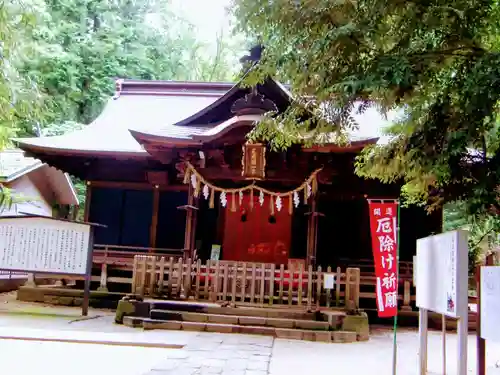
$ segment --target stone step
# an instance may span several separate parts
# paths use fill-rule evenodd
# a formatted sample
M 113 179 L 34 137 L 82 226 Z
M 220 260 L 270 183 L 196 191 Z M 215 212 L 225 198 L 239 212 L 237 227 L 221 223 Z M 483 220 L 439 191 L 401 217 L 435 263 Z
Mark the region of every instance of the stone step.
M 232 333 L 263 335 L 272 336 L 277 338 L 323 342 L 345 343 L 357 341 L 358 337 L 357 332 L 337 331 L 322 331 L 303 329 L 298 329 L 278 328 L 266 326 L 260 326 L 229 324 L 165 320 L 161 320 L 146 318 L 140 318 L 128 316 L 124 318 L 124 325 L 135 327 L 142 327 L 146 330 L 160 329 L 175 330 L 181 330 L 203 332 Z
M 327 321 L 304 320 L 300 319 L 272 318 L 257 316 L 245 316 L 217 314 L 212 314 L 193 312 L 186 312 L 163 310 L 150 310 L 150 318 L 156 320 L 170 320 L 188 322 L 210 323 L 219 324 L 228 324 L 244 326 L 255 326 L 294 329 L 292 328 L 311 330 L 320 330 L 327 331 L 331 329 L 339 329 L 341 325 L 341 319 L 332 321 L 332 325 Z M 239 312 L 239 309 L 232 309 L 235 314 Z
M 162 310 L 188 312 L 223 315 L 254 316 L 268 318 L 280 318 L 306 320 L 321 320 L 321 314 L 318 312 L 314 312 L 297 309 L 286 308 L 246 307 L 243 306 L 229 307 L 218 306 L 213 304 L 205 304 L 184 302 L 180 303 L 173 301 L 151 301 L 151 310 Z M 339 311 L 338 316 L 345 316 L 345 313 Z

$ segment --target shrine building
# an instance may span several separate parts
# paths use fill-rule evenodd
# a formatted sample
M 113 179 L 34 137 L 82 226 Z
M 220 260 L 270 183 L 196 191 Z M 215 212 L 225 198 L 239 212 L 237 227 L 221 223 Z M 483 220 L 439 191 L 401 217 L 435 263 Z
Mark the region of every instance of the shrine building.
M 17 139 L 17 144 L 27 155 L 88 182 L 84 220 L 108 226 L 96 229 L 95 240 L 96 248 L 106 246 L 137 253 L 178 253 L 190 258 L 210 259 L 285 264 L 296 261 L 309 265 L 336 266 L 340 264 L 357 264 L 372 257 L 367 198 L 398 199 L 400 192 L 400 184 L 385 185 L 375 180 L 365 180 L 354 174 L 355 156 L 366 146 L 378 142 L 378 137 L 352 133 L 346 146 L 328 143 L 310 147 L 295 145 L 283 152 L 273 152 L 266 144 L 247 144 L 247 135 L 268 111 L 284 112 L 294 99 L 288 88 L 270 77 L 263 83 L 251 88 L 244 87 L 239 83 L 117 80 L 115 93 L 98 117 L 83 129 L 59 136 Z M 441 231 L 441 213 L 429 215 L 420 207 L 401 208 L 400 260 L 410 262 L 415 253 L 416 239 Z M 370 112 L 363 115 L 356 115 L 361 129 L 376 127 L 384 122 L 381 117 Z

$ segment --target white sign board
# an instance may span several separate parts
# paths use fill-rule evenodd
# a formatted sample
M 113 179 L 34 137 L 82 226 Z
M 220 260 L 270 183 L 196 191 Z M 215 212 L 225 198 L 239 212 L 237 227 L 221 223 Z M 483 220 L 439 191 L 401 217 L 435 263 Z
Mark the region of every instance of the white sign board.
M 0 218 L 0 269 L 5 270 L 74 275 L 86 275 L 89 249 L 90 225 L 41 217 L 27 217 Z
M 335 280 L 335 274 L 333 273 L 325 273 L 324 276 L 324 289 L 332 289 L 334 288 Z
M 486 266 L 481 268 L 480 292 L 481 304 L 481 314 L 480 318 L 481 326 L 481 336 L 483 339 L 500 342 L 500 319 L 499 315 L 500 307 L 500 266 Z
M 418 307 L 456 318 L 467 316 L 468 312 L 468 254 L 467 233 L 463 231 L 453 231 L 424 238 L 417 240 L 416 285 L 416 303 Z

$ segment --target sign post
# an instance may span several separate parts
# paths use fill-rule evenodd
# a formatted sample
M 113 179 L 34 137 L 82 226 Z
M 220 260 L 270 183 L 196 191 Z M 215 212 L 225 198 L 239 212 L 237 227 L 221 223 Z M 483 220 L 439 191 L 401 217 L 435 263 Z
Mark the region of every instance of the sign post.
M 496 342 L 500 342 L 500 319 L 498 319 L 498 312 L 500 308 L 500 266 L 483 266 L 478 268 L 479 272 L 478 279 L 478 326 L 477 335 L 478 353 L 477 355 L 478 375 L 486 375 L 486 340 L 490 340 Z M 491 263 L 490 259 L 487 263 Z
M 37 273 L 42 273 L 57 276 L 83 276 L 85 281 L 84 294 L 82 306 L 82 315 L 86 316 L 88 313 L 92 264 L 93 242 L 93 227 L 99 224 L 83 223 L 43 216 L 31 215 L 24 216 L 7 216 L 0 218 L 0 270 L 5 271 Z
M 84 292 L 82 306 L 82 316 L 88 316 L 89 303 L 90 299 L 90 293 L 92 273 L 93 253 L 94 241 L 94 229 L 91 225 L 89 228 L 89 237 L 87 255 L 87 264 L 84 285 Z
M 330 272 L 326 272 L 328 273 L 324 273 L 323 286 L 326 291 L 326 295 L 327 299 L 326 301 L 328 309 L 330 307 L 331 299 L 331 292 L 332 290 L 335 286 L 335 274 Z
M 398 200 L 373 200 L 369 199 L 368 201 L 370 216 L 370 224 L 376 280 L 376 296 L 378 315 L 380 317 L 394 317 L 394 325 L 393 358 L 392 374 L 395 375 L 397 366 L 397 343 L 396 339 L 397 325 L 397 321 L 399 274 L 399 229 L 400 209 Z
M 420 347 L 419 351 L 420 375 L 427 375 L 427 347 L 428 325 L 428 311 L 432 311 L 458 319 L 457 326 L 458 340 L 457 375 L 467 375 L 467 347 L 468 325 L 468 254 L 467 233 L 463 231 L 452 231 L 424 238 L 417 240 L 416 285 L 416 303 L 419 308 L 419 335 Z

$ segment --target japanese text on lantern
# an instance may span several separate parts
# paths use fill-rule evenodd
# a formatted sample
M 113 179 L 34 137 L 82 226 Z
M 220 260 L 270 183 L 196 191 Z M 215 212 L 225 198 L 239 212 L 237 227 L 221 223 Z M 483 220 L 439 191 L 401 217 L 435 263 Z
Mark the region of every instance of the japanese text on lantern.
M 397 207 L 395 202 L 389 203 L 370 203 L 370 221 L 375 270 L 377 282 L 377 304 L 380 317 L 385 317 L 395 316 L 397 310 L 398 288 L 397 265 Z

